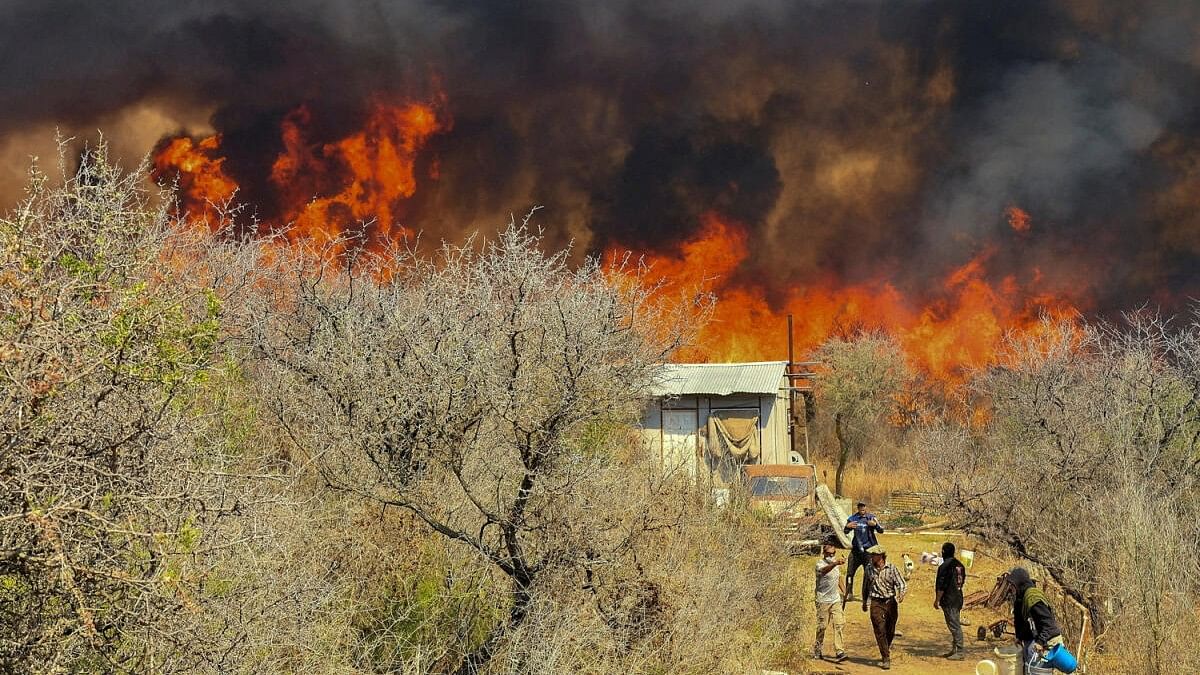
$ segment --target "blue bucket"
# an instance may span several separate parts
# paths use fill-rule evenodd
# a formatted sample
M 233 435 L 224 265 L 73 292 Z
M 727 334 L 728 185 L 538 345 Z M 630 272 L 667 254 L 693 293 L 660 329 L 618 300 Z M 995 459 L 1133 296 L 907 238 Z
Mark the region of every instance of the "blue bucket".
M 1074 655 L 1071 654 L 1064 644 L 1060 643 L 1050 648 L 1043 656 L 1043 663 L 1065 673 L 1073 673 L 1077 667 L 1077 661 Z

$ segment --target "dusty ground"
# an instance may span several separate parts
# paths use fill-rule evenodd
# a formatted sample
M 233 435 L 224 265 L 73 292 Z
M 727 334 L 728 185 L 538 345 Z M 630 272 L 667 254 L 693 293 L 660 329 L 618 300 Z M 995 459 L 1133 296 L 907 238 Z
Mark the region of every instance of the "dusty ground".
M 1011 643 L 1012 636 L 979 642 L 976 635 L 978 626 L 988 624 L 1003 615 L 984 610 L 964 609 L 963 618 L 971 624 L 964 627 L 965 661 L 949 661 L 941 656 L 949 651 L 950 639 L 941 611 L 933 609 L 933 588 L 937 568 L 919 563 L 921 551 L 938 551 L 942 542 L 951 541 L 961 548 L 978 548 L 961 535 L 885 534 L 879 538 L 889 552 L 889 560 L 902 567 L 901 554 L 907 552 L 917 564 L 909 581 L 909 593 L 900 609 L 897 630 L 904 634 L 893 642 L 892 668 L 889 673 L 917 675 L 974 674 L 977 661 L 990 657 L 995 647 Z M 849 659 L 840 664 L 812 659 L 808 664 L 814 674 L 879 673 L 879 655 L 867 613 L 863 612 L 859 601 L 851 600 L 846 607 L 845 643 Z M 999 572 L 1009 568 L 1010 563 L 990 557 L 978 550 L 973 566 L 968 572 L 965 594 L 992 587 Z M 831 632 L 827 632 L 824 650 L 828 656 L 834 652 Z M 811 633 L 807 640 L 811 649 Z M 812 571 L 807 582 L 812 583 Z M 862 582 L 856 577 L 856 586 Z

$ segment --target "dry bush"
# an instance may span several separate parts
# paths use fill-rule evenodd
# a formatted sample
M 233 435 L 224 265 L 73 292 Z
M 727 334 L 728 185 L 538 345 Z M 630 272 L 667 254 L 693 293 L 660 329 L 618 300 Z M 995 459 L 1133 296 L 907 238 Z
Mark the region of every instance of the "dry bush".
M 885 506 L 890 495 L 898 491 L 928 491 L 937 489 L 936 484 L 932 484 L 923 469 L 915 458 L 915 449 L 905 446 L 886 448 L 875 448 L 870 459 L 851 463 L 847 468 L 844 475 L 845 496 L 853 500 L 864 500 L 876 510 Z M 885 519 L 884 526 L 889 526 Z
M 614 553 L 633 547 L 646 527 L 670 527 L 637 503 L 616 504 L 611 511 L 597 507 L 630 472 L 613 458 L 611 441 L 640 416 L 643 395 L 695 316 L 707 308 L 656 304 L 655 294 L 621 269 L 606 269 L 593 260 L 573 269 L 567 266 L 568 251 L 545 255 L 526 225 L 513 225 L 494 241 L 443 250 L 433 261 L 403 250 L 376 255 L 338 245 L 336 258 L 298 246 L 274 255 L 263 319 L 256 327 L 254 378 L 264 407 L 303 461 L 310 461 L 330 486 L 413 514 L 428 530 L 464 546 L 507 580 L 506 615 L 475 644 L 465 639 L 459 673 L 477 673 L 530 614 L 541 580 L 601 568 Z M 638 527 L 616 526 L 625 511 L 643 518 Z
M 555 566 L 532 586 L 528 618 L 500 642 L 487 670 L 498 673 L 738 672 L 797 663 L 798 635 L 808 606 L 801 598 L 810 585 L 796 582 L 789 557 L 775 546 L 761 522 L 710 509 L 688 483 L 662 476 L 662 467 L 640 452 L 630 435 L 616 430 L 591 440 L 610 459 L 594 492 L 578 492 L 565 510 L 581 514 L 579 545 L 592 553 L 588 566 Z M 251 636 L 258 657 L 242 663 L 247 671 L 446 673 L 455 670 L 474 645 L 509 614 L 510 588 L 507 576 L 460 544 L 428 530 L 412 514 L 340 491 L 320 493 L 316 485 L 301 483 L 314 497 L 275 515 L 280 529 L 290 523 L 295 530 L 272 532 L 270 554 L 248 567 L 279 581 L 249 598 L 248 613 L 265 612 L 276 618 L 257 624 Z
M 952 488 L 958 508 L 972 530 L 1007 545 L 1024 558 L 1039 563 L 1056 585 L 1087 609 L 1101 650 L 1123 653 L 1145 672 L 1164 673 L 1195 669 L 1183 629 L 1195 616 L 1200 574 L 1197 466 L 1200 455 L 1200 332 L 1196 324 L 1174 327 L 1153 315 L 1136 314 L 1123 325 L 1049 326 L 1039 337 L 1012 342 L 1003 363 L 980 376 L 974 386 L 978 404 L 988 407 L 988 421 L 982 426 L 943 426 L 926 437 L 932 472 Z
M 222 531 L 249 502 L 229 473 L 232 463 L 204 434 L 213 410 L 199 404 L 207 381 L 220 370 L 227 308 L 244 284 L 239 274 L 249 268 L 242 249 L 201 232 L 178 226 L 142 187 L 140 172 L 125 174 L 109 164 L 101 145 L 55 188 L 44 174 L 34 172 L 27 199 L 0 222 L 0 535 L 0 668 L 10 672 L 218 670 L 234 660 L 240 631 L 206 609 L 217 561 L 240 542 Z
M 804 576 L 795 571 L 792 560 L 776 546 L 761 524 L 718 513 L 704 513 L 682 526 L 652 535 L 641 552 L 611 569 L 584 593 L 568 578 L 537 598 L 546 606 L 520 629 L 500 656 L 506 660 L 504 672 L 671 673 L 754 672 L 764 669 L 786 669 L 794 673 L 802 668 L 806 609 Z M 697 503 L 687 498 L 688 512 L 697 513 Z
M 28 202 L 0 224 L 0 375 L 4 393 L 0 433 L 0 669 L 15 672 L 562 672 L 714 672 L 788 662 L 801 611 L 787 561 L 753 522 L 715 511 L 644 454 L 630 428 L 661 363 L 709 306 L 664 304 L 628 270 L 566 265 L 567 252 L 546 256 L 527 227 L 513 226 L 497 240 L 425 259 L 409 251 L 372 255 L 343 240 L 318 250 L 189 228 L 143 190 L 137 173 L 126 175 L 107 165 L 101 148 L 57 189 L 38 176 Z

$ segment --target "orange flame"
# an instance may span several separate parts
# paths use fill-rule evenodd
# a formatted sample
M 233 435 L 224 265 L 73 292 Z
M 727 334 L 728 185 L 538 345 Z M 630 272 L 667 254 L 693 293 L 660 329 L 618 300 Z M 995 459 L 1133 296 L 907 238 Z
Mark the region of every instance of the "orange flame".
M 213 135 L 196 142 L 188 137 L 175 137 L 157 153 L 154 159 L 154 175 L 156 179 L 166 175 L 178 176 L 180 197 L 186 206 L 192 209 L 192 215 L 213 227 L 217 226 L 218 210 L 230 203 L 237 189 L 237 183 L 225 174 L 223 167 L 225 159 L 217 155 L 221 140 L 219 135 Z
M 681 360 L 772 360 L 786 357 L 785 315 L 794 314 L 797 356 L 812 351 L 830 336 L 865 329 L 884 329 L 899 341 L 915 365 L 943 382 L 959 383 L 969 369 L 992 362 L 1005 333 L 1037 331 L 1043 314 L 1061 318 L 1075 314 L 1071 304 L 1034 288 L 1041 280 L 1035 269 L 1024 282 L 1013 274 L 994 283 L 987 267 L 995 249 L 987 249 L 947 275 L 921 301 L 908 296 L 886 279 L 848 285 L 832 278 L 794 287 L 770 303 L 764 285 L 735 276 L 750 253 L 747 228 L 709 212 L 702 218 L 700 230 L 673 254 L 644 256 L 652 268 L 651 276 L 666 279 L 673 288 L 713 290 L 719 299 L 712 322 L 704 329 L 696 346 L 678 355 Z M 329 241 L 364 222 L 374 221 L 371 241 L 378 243 L 409 234 L 403 223 L 409 201 L 419 188 L 418 160 L 430 139 L 451 126 L 434 103 L 374 104 L 361 130 L 326 143 L 313 140 L 313 113 L 304 105 L 293 110 L 281 121 L 280 138 L 283 149 L 272 162 L 268 183 L 277 208 L 277 222 L 264 223 L 273 230 L 289 224 L 289 237 Z M 180 136 L 167 142 L 154 158 L 154 178 L 178 176 L 182 205 L 210 226 L 217 226 L 218 207 L 231 201 L 239 185 L 226 171 L 219 135 L 198 140 Z M 1029 215 L 1014 205 L 1006 210 L 1010 226 L 1020 234 L 1030 229 Z M 436 156 L 428 160 L 427 178 L 436 181 L 439 171 Z
M 433 109 L 426 105 L 413 103 L 398 107 L 375 105 L 363 130 L 338 141 L 315 148 L 306 137 L 311 118 L 308 110 L 302 107 L 289 114 L 283 122 L 282 136 L 285 148 L 272 165 L 271 180 L 284 198 L 284 220 L 294 224 L 289 231 L 293 237 L 331 238 L 360 222 L 375 220 L 379 239 L 408 234 L 408 229 L 397 225 L 403 214 L 403 202 L 415 193 L 417 185 L 414 166 L 418 154 L 432 135 L 444 128 Z M 320 185 L 329 183 L 330 172 L 344 167 L 343 177 L 332 181 L 342 187 L 330 196 L 311 198 Z
M 1031 227 L 1031 220 L 1029 214 L 1019 207 L 1012 205 L 1007 208 L 1005 213 L 1007 217 L 1008 223 L 1013 230 L 1017 232 L 1024 233 L 1029 231 Z
M 786 314 L 794 314 L 796 357 L 812 351 L 831 335 L 850 333 L 860 328 L 883 330 L 896 337 L 915 366 L 944 383 L 959 383 L 970 369 L 993 362 L 1006 332 L 1026 333 L 1040 330 L 1042 315 L 1065 319 L 1076 314 L 1073 304 L 1045 293 L 1037 293 L 1009 275 L 993 286 L 987 279 L 987 265 L 995 250 L 989 248 L 943 278 L 933 300 L 920 304 L 886 281 L 840 286 L 832 281 L 791 289 L 781 304 L 772 307 L 763 288 L 752 284 L 734 284 L 729 277 L 748 255 L 746 231 L 710 213 L 706 216 L 700 233 L 680 246 L 677 255 L 644 256 L 645 262 L 651 265 L 652 275 L 686 288 L 704 288 L 717 293 L 718 302 L 712 322 L 702 332 L 698 344 L 677 356 L 682 361 L 730 360 L 735 361 L 786 359 Z
M 284 118 L 280 133 L 284 150 L 274 160 L 269 178 L 279 205 L 279 220 L 265 224 L 275 230 L 285 224 L 290 237 L 330 240 L 364 222 L 374 222 L 373 238 L 376 242 L 403 236 L 410 232 L 402 224 L 405 203 L 417 190 L 416 158 L 432 136 L 449 128 L 449 122 L 439 115 L 432 104 L 416 103 L 393 105 L 374 104 L 362 130 L 332 142 L 320 144 L 310 138 L 312 115 L 306 106 L 297 107 Z M 238 186 L 224 171 L 220 136 L 210 136 L 198 142 L 184 136 L 171 140 L 155 157 L 153 178 L 178 175 L 184 204 L 194 216 L 215 227 L 214 213 L 204 205 L 227 203 Z M 430 170 L 431 178 L 436 179 L 436 170 Z

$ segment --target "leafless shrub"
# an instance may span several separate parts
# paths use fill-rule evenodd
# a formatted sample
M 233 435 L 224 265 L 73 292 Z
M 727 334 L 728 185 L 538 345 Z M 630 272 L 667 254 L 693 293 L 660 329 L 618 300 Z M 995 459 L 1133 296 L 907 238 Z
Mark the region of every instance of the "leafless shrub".
M 1194 619 L 1199 578 L 1197 468 L 1200 455 L 1200 332 L 1195 324 L 1174 327 L 1155 315 L 1140 313 L 1129 316 L 1125 325 L 1047 325 L 1038 337 L 1011 342 L 1002 364 L 979 376 L 974 389 L 986 411 L 986 423 L 936 429 L 926 437 L 933 474 L 950 486 L 968 526 L 1008 545 L 1025 558 L 1039 563 L 1066 594 L 1086 608 L 1100 645 L 1126 649 L 1148 673 L 1179 672 L 1179 658 L 1190 658 L 1182 628 Z
M 468 548 L 504 577 L 508 586 L 507 615 L 476 642 L 464 641 L 459 672 L 476 673 L 532 612 L 541 581 L 574 570 L 581 575 L 604 564 L 614 552 L 630 546 L 637 529 L 620 530 L 609 522 L 615 517 L 588 500 L 611 492 L 612 481 L 629 477 L 609 453 L 610 441 L 639 416 L 644 394 L 661 364 L 684 337 L 691 320 L 708 308 L 665 304 L 622 269 L 609 269 L 592 260 L 573 270 L 567 266 L 567 251 L 545 256 L 527 225 L 513 225 L 493 241 L 444 248 L 434 261 L 404 250 L 375 255 L 339 245 L 339 258 L 297 246 L 276 255 L 267 305 L 284 311 L 269 312 L 258 326 L 256 379 L 280 429 L 331 486 L 413 514 L 433 532 Z
M 508 672 L 567 672 L 598 673 L 658 672 L 681 673 L 756 672 L 765 668 L 794 670 L 803 660 L 799 653 L 806 605 L 793 563 L 773 542 L 761 524 L 699 509 L 692 497 L 681 494 L 678 502 L 659 499 L 661 508 L 689 513 L 682 526 L 649 534 L 643 547 L 593 577 L 594 584 L 583 593 L 567 578 L 536 598 L 543 605 L 513 635 L 500 655 Z

